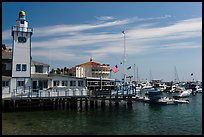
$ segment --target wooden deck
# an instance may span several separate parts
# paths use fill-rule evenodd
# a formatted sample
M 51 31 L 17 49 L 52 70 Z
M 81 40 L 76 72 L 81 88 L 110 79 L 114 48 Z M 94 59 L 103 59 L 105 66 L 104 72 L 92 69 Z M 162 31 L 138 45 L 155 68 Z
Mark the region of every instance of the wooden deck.
M 115 106 L 117 107 L 122 100 L 127 102 L 127 106 L 132 106 L 132 101 L 135 101 L 135 98 L 131 98 L 135 95 L 114 96 L 108 95 L 110 96 L 104 95 L 97 96 L 95 95 L 87 95 L 85 96 L 65 96 L 45 97 L 20 97 L 6 98 L 2 99 L 2 111 L 5 112 L 25 111 L 42 110 L 78 110 L 80 111 L 85 110 L 96 109 L 100 107 L 102 108 Z

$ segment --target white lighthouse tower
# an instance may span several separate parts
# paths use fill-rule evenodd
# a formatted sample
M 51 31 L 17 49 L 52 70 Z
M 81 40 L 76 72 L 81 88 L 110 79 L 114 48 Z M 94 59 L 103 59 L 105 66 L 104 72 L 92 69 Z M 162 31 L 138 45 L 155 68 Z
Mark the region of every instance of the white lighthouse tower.
M 13 51 L 12 58 L 12 73 L 11 90 L 19 92 L 29 90 L 29 89 L 31 86 L 31 38 L 33 30 L 32 28 L 28 28 L 28 23 L 26 20 L 26 14 L 24 11 L 20 11 L 19 13 L 19 17 L 16 21 L 16 26 L 13 26 L 12 29 L 13 43 L 12 47 Z

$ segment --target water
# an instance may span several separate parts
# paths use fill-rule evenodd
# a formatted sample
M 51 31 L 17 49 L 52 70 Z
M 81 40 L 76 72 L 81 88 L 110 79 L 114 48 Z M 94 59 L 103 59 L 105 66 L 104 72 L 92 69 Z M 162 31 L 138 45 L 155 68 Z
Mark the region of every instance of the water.
M 113 104 L 113 108 L 97 109 L 85 111 L 44 111 L 22 112 L 12 112 L 2 113 L 2 134 L 5 135 L 72 135 L 202 135 L 202 93 L 198 93 L 197 95 L 188 97 L 190 104 L 166 105 L 153 105 L 146 103 L 137 101 L 133 103 L 131 108 L 127 106 L 126 102 L 120 102 L 119 108 L 115 108 Z

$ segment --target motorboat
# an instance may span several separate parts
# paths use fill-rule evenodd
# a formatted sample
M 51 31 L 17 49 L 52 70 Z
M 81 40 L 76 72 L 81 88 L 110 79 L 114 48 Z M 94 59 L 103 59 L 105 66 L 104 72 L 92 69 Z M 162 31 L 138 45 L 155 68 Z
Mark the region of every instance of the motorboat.
M 179 95 L 175 96 L 172 97 L 176 98 L 180 98 L 189 97 L 192 92 L 192 89 L 184 89 L 186 90 L 182 90 Z
M 189 100 L 174 100 L 175 103 L 184 103 L 189 104 Z
M 155 102 L 157 103 L 164 104 L 168 105 L 175 104 L 177 103 L 173 101 L 175 101 L 175 99 L 167 97 L 162 97 Z
M 195 88 L 197 89 L 195 90 L 197 94 L 198 93 L 202 93 L 202 86 L 196 86 Z

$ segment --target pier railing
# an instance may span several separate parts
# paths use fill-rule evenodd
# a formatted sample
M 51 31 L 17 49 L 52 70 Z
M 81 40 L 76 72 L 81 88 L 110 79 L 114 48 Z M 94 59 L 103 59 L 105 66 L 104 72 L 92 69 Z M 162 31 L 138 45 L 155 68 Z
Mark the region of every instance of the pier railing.
M 8 94 L 3 94 L 2 92 L 2 98 L 36 98 L 53 97 L 69 97 L 86 96 L 92 96 L 93 92 L 84 87 L 85 88 L 60 88 L 50 89 L 46 90 L 32 89 L 29 87 L 25 89 L 27 90 L 12 89 L 14 90 Z

